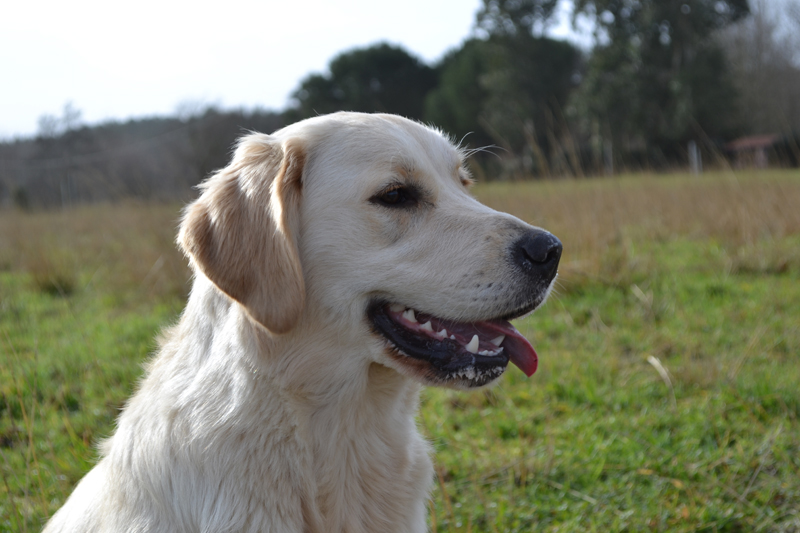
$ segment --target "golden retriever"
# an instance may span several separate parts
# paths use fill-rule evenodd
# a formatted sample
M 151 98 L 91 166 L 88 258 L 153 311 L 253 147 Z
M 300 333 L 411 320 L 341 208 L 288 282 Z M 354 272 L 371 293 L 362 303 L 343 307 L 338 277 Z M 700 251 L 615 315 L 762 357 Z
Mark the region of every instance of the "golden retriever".
M 304 120 L 270 135 L 252 134 L 241 139 L 231 163 L 204 182 L 201 196 L 185 210 L 178 239 L 195 272 L 194 286 L 179 323 L 168 331 L 139 388 L 119 417 L 117 431 L 102 447 L 102 458 L 47 525 L 44 532 L 425 532 L 426 505 L 433 474 L 429 448 L 414 424 L 421 384 L 469 389 L 496 381 L 510 361 L 529 375 L 536 371 L 537 357 L 532 347 L 507 320 L 529 313 L 544 302 L 556 276 L 562 245 L 552 234 L 482 205 L 470 195 L 465 155 L 436 130 L 397 116 L 341 113 Z

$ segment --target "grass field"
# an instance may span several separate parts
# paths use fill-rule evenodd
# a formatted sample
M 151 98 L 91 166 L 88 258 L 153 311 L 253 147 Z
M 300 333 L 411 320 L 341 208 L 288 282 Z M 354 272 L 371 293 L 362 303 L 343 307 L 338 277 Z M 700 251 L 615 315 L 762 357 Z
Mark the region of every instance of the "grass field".
M 426 389 L 418 420 L 436 449 L 437 480 L 430 512 L 432 530 L 442 532 L 571 531 L 615 531 L 800 532 L 800 171 L 627 177 L 598 180 L 479 185 L 474 192 L 484 202 L 554 231 L 565 244 L 558 292 L 543 309 L 516 325 L 532 340 L 540 356 L 539 371 L 529 380 L 512 368 L 495 388 L 471 393 Z M 177 319 L 188 288 L 188 269 L 172 244 L 179 206 L 125 204 L 51 213 L 0 212 L 0 531 L 37 531 L 95 460 L 95 443 L 112 432 L 115 418 L 134 388 L 159 329 Z

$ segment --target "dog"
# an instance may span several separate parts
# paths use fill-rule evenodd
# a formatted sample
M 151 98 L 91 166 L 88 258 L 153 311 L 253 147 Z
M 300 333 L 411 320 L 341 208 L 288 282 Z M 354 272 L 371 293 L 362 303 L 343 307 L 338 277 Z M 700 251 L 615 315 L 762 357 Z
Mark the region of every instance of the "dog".
M 421 384 L 471 390 L 494 382 L 511 362 L 530 376 L 537 369 L 537 352 L 507 320 L 528 314 L 545 302 L 556 277 L 562 246 L 556 236 L 477 202 L 468 191 L 472 181 L 465 166 L 466 154 L 436 130 L 395 115 L 338 113 L 305 120 L 268 135 L 251 133 L 240 140 L 230 163 L 201 184 L 201 196 L 184 210 L 177 241 L 193 268 L 194 280 L 188 302 L 178 324 L 167 330 L 140 386 L 119 417 L 116 433 L 101 446 L 101 458 L 46 526 L 44 532 L 425 532 L 426 506 L 433 477 L 430 448 L 416 429 L 415 418 Z

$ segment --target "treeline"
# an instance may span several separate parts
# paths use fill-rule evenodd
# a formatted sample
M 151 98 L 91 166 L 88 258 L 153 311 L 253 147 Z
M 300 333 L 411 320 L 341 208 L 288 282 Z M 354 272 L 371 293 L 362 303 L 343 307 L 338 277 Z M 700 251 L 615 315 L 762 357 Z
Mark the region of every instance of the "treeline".
M 630 170 L 660 170 L 688 166 L 691 157 L 722 166 L 734 157 L 727 142 L 745 135 L 766 134 L 771 163 L 797 165 L 800 153 L 796 132 L 800 131 L 800 8 L 793 2 L 730 0 L 575 0 L 573 19 L 594 28 L 594 45 L 589 52 L 547 36 L 559 0 L 483 0 L 472 37 L 431 66 L 396 46 L 381 44 L 345 52 L 332 59 L 327 72 L 308 75 L 294 92 L 291 105 L 283 111 L 225 111 L 210 107 L 172 118 L 157 118 L 81 127 L 79 111 L 67 105 L 61 117 L 42 116 L 39 136 L 0 144 L 0 203 L 24 206 L 55 206 L 127 197 L 173 199 L 190 194 L 190 188 L 211 171 L 224 165 L 233 141 L 246 130 L 270 132 L 296 120 L 339 110 L 396 113 L 438 126 L 466 147 L 484 149 L 474 156 L 473 167 L 480 178 L 583 176 Z
M 62 206 L 130 198 L 153 200 L 170 200 L 188 198 L 192 193 L 191 188 L 212 171 L 226 165 L 234 140 L 248 130 L 271 132 L 284 125 L 280 113 L 260 111 L 222 111 L 212 108 L 198 110 L 184 118 L 150 118 L 119 123 L 112 122 L 95 126 L 78 126 L 74 124 L 76 112 L 67 104 L 62 117 L 45 117 L 40 122 L 40 129 L 46 129 L 34 138 L 0 144 L 0 204 L 13 204 L 22 208 Z

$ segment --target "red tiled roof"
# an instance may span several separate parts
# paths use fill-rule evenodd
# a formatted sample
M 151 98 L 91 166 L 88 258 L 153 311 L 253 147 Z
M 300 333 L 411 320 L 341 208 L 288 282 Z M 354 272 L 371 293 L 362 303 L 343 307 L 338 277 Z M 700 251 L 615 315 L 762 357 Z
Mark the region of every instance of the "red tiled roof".
M 778 135 L 771 134 L 769 135 L 761 135 L 742 137 L 731 142 L 726 145 L 726 149 L 733 151 L 737 151 L 770 147 L 779 139 Z

